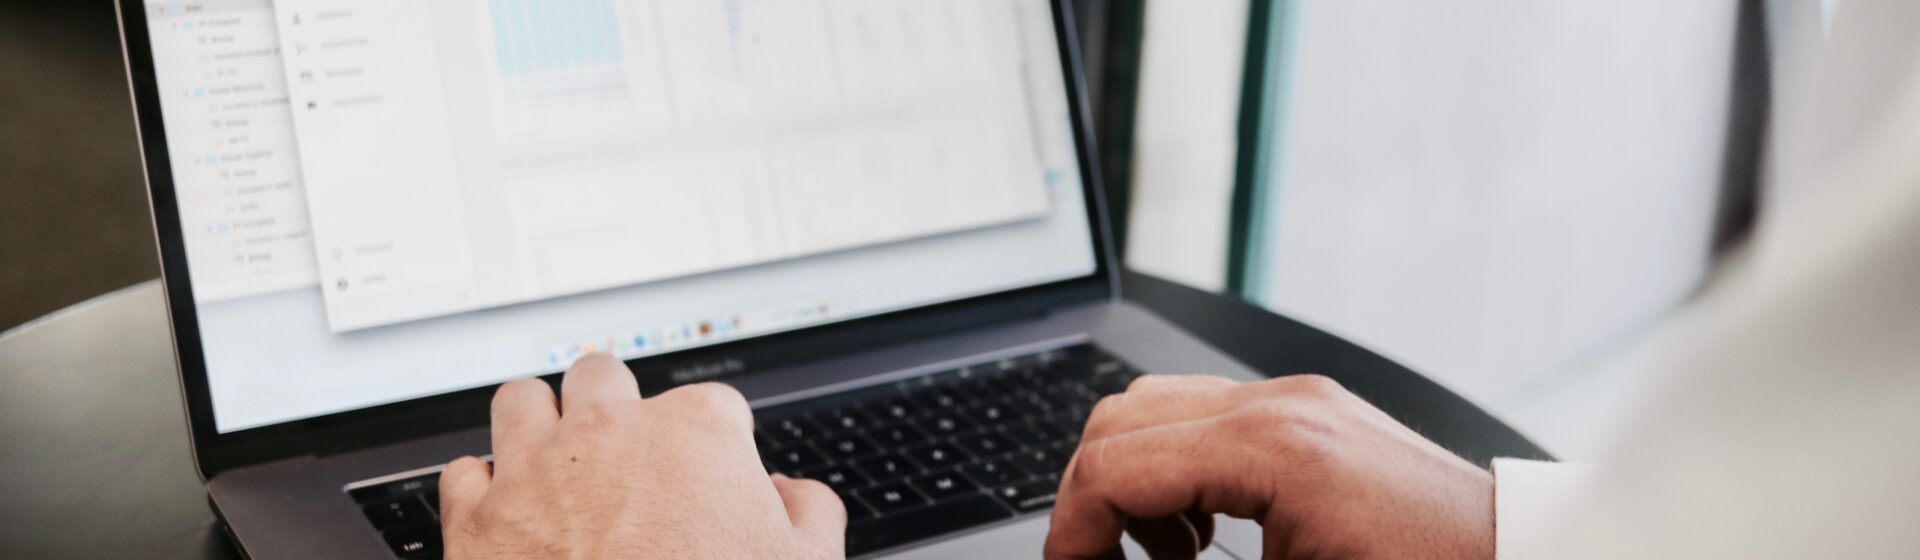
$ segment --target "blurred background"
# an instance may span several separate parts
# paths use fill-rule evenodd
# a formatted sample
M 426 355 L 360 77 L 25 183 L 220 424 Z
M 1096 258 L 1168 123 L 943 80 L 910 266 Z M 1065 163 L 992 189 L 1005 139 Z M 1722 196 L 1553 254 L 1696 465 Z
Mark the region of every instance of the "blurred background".
M 1793 72 L 1795 46 L 1817 42 L 1836 1 L 1738 0 L 1719 2 L 1528 0 L 1075 0 L 1117 233 L 1130 267 L 1202 288 L 1237 295 L 1354 340 L 1428 375 L 1502 416 L 1564 458 L 1595 456 L 1616 413 L 1644 383 L 1635 362 L 1648 335 L 1713 277 L 1716 262 L 1737 248 L 1765 200 L 1764 137 L 1776 83 Z M 0 264 L 0 330 L 159 275 L 112 3 L 106 0 L 12 0 L 0 4 Z
M 0 91 L 0 329 L 6 329 L 93 296 L 159 276 L 151 229 L 142 170 L 112 1 L 26 0 L 0 2 Z

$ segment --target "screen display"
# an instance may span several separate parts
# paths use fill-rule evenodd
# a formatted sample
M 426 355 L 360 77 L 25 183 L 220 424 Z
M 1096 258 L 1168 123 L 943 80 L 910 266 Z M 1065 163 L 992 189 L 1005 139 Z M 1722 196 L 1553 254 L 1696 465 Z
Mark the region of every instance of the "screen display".
M 581 354 L 598 351 L 639 358 L 1086 276 L 1097 268 L 1052 11 L 1047 0 L 210 0 L 145 4 L 158 89 L 217 431 L 231 432 L 561 371 Z

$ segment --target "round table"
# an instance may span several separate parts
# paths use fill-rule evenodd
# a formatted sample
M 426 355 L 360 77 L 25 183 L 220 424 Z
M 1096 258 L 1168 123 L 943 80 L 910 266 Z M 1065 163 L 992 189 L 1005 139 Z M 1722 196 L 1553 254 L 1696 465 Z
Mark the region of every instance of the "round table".
M 0 489 L 0 557 L 232 557 L 234 553 L 213 519 L 191 461 L 161 288 L 155 280 L 100 297 L 8 332 L 0 342 Z M 1484 467 L 1494 457 L 1549 458 L 1547 453 L 1476 406 L 1414 372 L 1349 342 L 1231 297 L 1208 293 L 1141 274 L 1127 273 L 1122 282 L 1126 297 L 1159 313 L 1256 370 L 1273 375 L 1307 372 L 1326 374 L 1445 447 Z

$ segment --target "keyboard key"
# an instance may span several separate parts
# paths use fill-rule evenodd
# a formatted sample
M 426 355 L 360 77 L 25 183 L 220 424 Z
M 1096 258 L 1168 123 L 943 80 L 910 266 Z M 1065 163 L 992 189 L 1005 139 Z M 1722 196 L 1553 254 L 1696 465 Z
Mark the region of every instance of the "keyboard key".
M 1016 357 L 1004 358 L 993 363 L 992 366 L 1002 372 L 1013 372 L 1033 368 L 1038 362 L 1030 356 L 1018 356 Z
M 948 413 L 921 419 L 915 422 L 923 431 L 934 436 L 953 436 L 968 432 L 974 428 L 973 424 L 961 415 Z
M 1045 447 L 1067 439 L 1070 435 L 1049 423 L 1043 422 L 1034 422 L 1036 423 L 1008 427 L 1005 433 L 1023 445 L 1031 447 Z
M 1043 447 L 1039 448 L 1029 448 L 1013 454 L 1011 458 L 1014 463 L 1031 472 L 1041 476 L 1057 476 L 1063 471 L 1068 460 L 1067 454 L 1057 449 Z
M 901 392 L 912 393 L 932 388 L 939 384 L 936 380 L 937 374 L 928 374 L 899 381 L 895 383 L 895 387 Z
M 930 441 L 929 437 L 924 433 L 910 424 L 902 423 L 867 432 L 868 436 L 877 441 L 881 446 L 893 448 L 897 448 L 914 445 Z
M 846 541 L 846 553 L 850 557 L 863 555 L 982 525 L 1011 517 L 1013 513 L 992 498 L 979 495 L 948 502 L 932 507 L 849 525 Z
M 1083 432 L 1086 418 L 1075 413 L 1068 413 L 1049 418 L 1048 422 L 1063 434 L 1062 440 L 1077 438 L 1077 435 Z
M 799 472 L 819 466 L 825 463 L 825 458 L 810 447 L 803 445 L 798 445 L 773 450 L 765 458 L 774 470 L 780 472 Z
M 978 382 L 989 378 L 998 373 L 997 368 L 976 365 L 976 366 L 963 367 L 955 371 L 954 379 L 953 383 L 957 386 L 961 386 L 978 383 Z
M 957 471 L 949 470 L 916 477 L 910 481 L 911 485 L 936 502 L 942 501 L 952 498 L 976 493 L 980 488 Z
M 848 466 L 831 466 L 812 470 L 801 473 L 800 477 L 820 481 L 839 491 L 849 490 L 867 485 L 870 480 L 859 472 Z
M 1087 377 L 1086 385 L 1097 393 L 1104 395 L 1116 394 L 1124 391 L 1139 374 L 1116 361 L 1107 361 L 1091 367 L 1093 373 Z
M 1004 460 L 989 460 L 980 463 L 963 467 L 962 471 L 969 476 L 982 483 L 991 486 L 996 486 L 1019 480 L 1025 480 L 1029 475 L 1020 468 Z
M 979 375 L 982 372 L 974 371 L 970 368 L 963 367 L 938 373 L 927 377 L 932 380 L 932 384 L 942 386 L 951 387 L 969 378 Z
M 929 469 L 938 469 L 968 461 L 970 458 L 957 448 L 952 445 L 944 443 L 937 443 L 916 448 L 909 451 L 905 454 L 921 465 Z
M 365 514 L 375 527 L 383 529 L 392 528 L 419 522 L 433 522 L 434 518 L 418 496 L 407 496 L 405 497 L 366 506 L 364 510 Z
M 1005 387 L 997 381 L 998 375 L 978 374 L 967 377 L 954 384 L 955 389 L 978 400 L 997 401 L 1007 394 Z
M 846 509 L 849 523 L 855 523 L 876 517 L 877 513 L 851 492 L 843 491 L 837 493 Z
M 928 500 L 917 491 L 905 483 L 887 484 L 856 492 L 861 497 L 876 509 L 882 515 L 927 504 Z
M 821 423 L 828 426 L 837 433 L 848 433 L 869 426 L 873 421 L 865 414 L 850 406 L 835 409 L 819 417 Z
M 877 447 L 865 438 L 857 434 L 850 434 L 823 441 L 818 445 L 831 457 L 837 460 L 848 460 L 872 454 L 878 451 Z
M 1021 413 L 1003 402 L 989 402 L 969 409 L 965 412 L 966 416 L 976 424 L 982 427 L 992 427 L 1016 421 Z
M 1087 383 L 1088 387 L 1098 394 L 1104 396 L 1122 393 L 1130 385 L 1131 380 L 1116 376 L 1101 376 L 1090 379 Z
M 862 460 L 855 462 L 857 468 L 876 480 L 895 480 L 908 474 L 920 471 L 916 466 L 904 459 L 893 455 L 883 455 L 878 457 Z
M 918 414 L 919 407 L 903 396 L 897 396 L 861 405 L 864 411 L 872 417 L 886 421 L 892 421 L 896 422 L 906 420 Z
M 1044 351 L 1034 355 L 1035 360 L 1040 364 L 1051 367 L 1056 367 L 1062 364 L 1080 360 L 1085 360 L 1090 354 L 1091 347 L 1087 345 L 1076 345 L 1068 347 Z
M 997 495 L 1021 514 L 1051 507 L 1054 503 L 1058 488 L 1057 483 L 1045 480 L 1041 480 L 1004 487 L 998 491 Z
M 930 412 L 937 414 L 948 412 L 961 406 L 968 401 L 961 395 L 946 387 L 939 387 L 920 391 L 913 395 L 916 400 L 922 407 Z
M 1049 416 L 1058 411 L 1059 406 L 1041 395 L 1031 392 L 1014 395 L 1009 401 L 1013 406 L 1030 416 Z
M 349 491 L 349 495 L 353 498 L 356 503 L 367 504 L 420 493 L 429 489 L 437 488 L 439 475 L 437 473 L 419 477 L 359 488 Z
M 422 494 L 422 499 L 435 514 L 437 516 L 441 514 L 441 503 L 439 490 L 436 488 L 428 491 Z
M 397 556 L 404 559 L 439 558 L 442 553 L 440 526 L 432 524 L 420 524 L 384 533 L 383 537 Z
M 792 415 L 784 417 L 766 420 L 761 425 L 761 429 L 769 435 L 770 441 L 777 445 L 790 445 L 803 442 L 810 438 L 815 436 L 819 428 L 809 420 L 799 415 Z
M 1057 384 L 1048 387 L 1042 392 L 1053 400 L 1069 408 L 1084 408 L 1089 409 L 1097 402 L 1099 395 L 1075 382 L 1071 381 L 1062 381 Z
M 1033 366 L 1012 368 L 1005 374 L 1008 379 L 1023 386 L 1034 389 L 1041 389 L 1064 377 L 1056 374 L 1055 370 L 1038 368 Z
M 971 451 L 978 456 L 991 456 L 1012 451 L 1016 448 L 1016 444 L 1003 435 L 996 433 L 984 433 L 961 438 L 961 445 L 966 449 Z

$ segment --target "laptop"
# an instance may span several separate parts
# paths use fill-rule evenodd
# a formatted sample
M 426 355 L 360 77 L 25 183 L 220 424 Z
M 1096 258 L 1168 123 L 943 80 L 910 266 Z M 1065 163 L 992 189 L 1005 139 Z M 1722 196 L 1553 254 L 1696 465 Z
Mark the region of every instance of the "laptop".
M 1149 312 L 1120 300 L 1069 5 L 1051 0 L 413 0 L 120 0 L 120 16 L 195 463 L 223 529 L 252 558 L 432 558 L 440 556 L 436 473 L 450 458 L 488 454 L 488 402 L 499 383 L 534 376 L 553 382 L 576 357 L 602 351 L 626 361 L 646 394 L 713 380 L 737 386 L 752 402 L 764 468 L 829 483 L 849 509 L 848 554 L 857 557 L 969 558 L 1037 555 L 1058 479 L 1092 405 L 1144 372 L 1205 372 L 1252 380 L 1259 376 Z M 1257 526 L 1224 520 L 1210 558 L 1255 558 L 1261 547 Z

